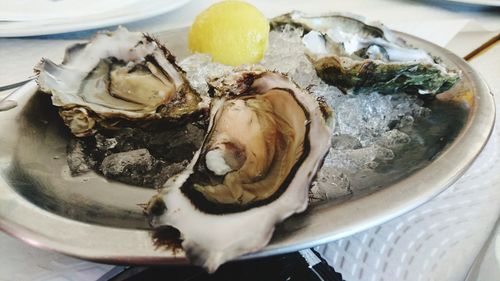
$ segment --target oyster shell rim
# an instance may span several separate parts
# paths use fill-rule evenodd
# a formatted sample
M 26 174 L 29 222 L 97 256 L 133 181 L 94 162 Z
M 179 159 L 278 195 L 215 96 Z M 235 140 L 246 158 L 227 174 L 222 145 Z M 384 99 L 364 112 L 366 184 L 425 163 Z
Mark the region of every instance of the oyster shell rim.
M 191 118 L 206 110 L 206 102 L 203 97 L 193 89 L 187 79 L 185 71 L 177 63 L 176 58 L 168 48 L 155 37 L 147 33 L 129 31 L 126 27 L 118 26 L 114 31 L 107 30 L 99 31 L 84 42 L 72 44 L 65 48 L 63 61 L 59 64 L 55 63 L 49 59 L 43 58 L 34 68 L 39 92 L 50 95 L 54 107 L 58 108 L 61 117 L 74 135 L 78 137 L 85 137 L 93 134 L 99 129 L 111 129 L 119 127 L 121 123 L 136 122 L 139 127 L 145 127 L 147 123 L 160 122 L 170 124 Z M 133 59 L 128 61 L 150 62 L 174 85 L 174 89 L 177 96 L 170 102 L 161 104 L 149 111 L 146 105 L 140 111 L 113 107 L 103 104 L 89 102 L 80 94 L 81 88 L 76 91 L 75 86 L 82 87 L 82 83 L 62 90 L 71 90 L 75 93 L 67 93 L 46 85 L 52 83 L 57 83 L 58 78 L 53 78 L 53 74 L 69 72 L 69 78 L 73 79 L 75 74 L 82 77 L 80 81 L 87 79 L 102 61 L 111 57 L 119 60 L 118 56 Z M 94 64 L 83 65 L 83 69 L 77 69 L 69 65 L 71 60 L 83 61 L 80 54 L 85 51 L 97 53 L 91 57 Z M 74 128 L 70 112 L 78 110 L 89 123 L 81 124 L 84 128 Z M 115 40 L 124 45 L 114 50 L 114 56 L 101 50 L 103 44 L 107 43 L 111 40 Z M 169 106 L 180 102 L 187 108 Z M 55 73 L 48 72 L 45 68 L 51 69 Z M 130 50 L 132 43 L 136 44 Z M 118 100 L 129 102 L 122 98 Z M 143 58 L 142 60 L 133 57 Z
M 269 71 L 242 71 L 229 74 L 212 81 L 211 86 L 217 97 L 213 99 L 210 114 L 210 122 L 203 144 L 193 157 L 189 165 L 181 172 L 167 181 L 157 195 L 153 197 L 145 212 L 153 228 L 172 227 L 181 232 L 182 246 L 187 256 L 194 264 L 202 266 L 213 273 L 221 264 L 229 260 L 265 247 L 272 237 L 276 225 L 292 215 L 305 211 L 309 203 L 308 196 L 310 187 L 323 163 L 331 145 L 332 128 L 328 126 L 319 101 L 306 90 L 301 88 L 285 75 L 277 72 Z M 235 210 L 226 210 L 227 204 L 215 203 L 217 208 L 224 208 L 222 213 L 201 207 L 199 202 L 191 197 L 192 193 L 185 190 L 185 185 L 195 173 L 194 168 L 198 164 L 207 142 L 218 119 L 215 119 L 225 102 L 232 102 L 231 96 L 235 98 L 264 94 L 275 89 L 286 89 L 289 94 L 294 97 L 293 102 L 297 103 L 305 115 L 304 146 L 308 147 L 295 162 L 277 191 L 268 198 L 243 206 Z M 252 223 L 252 232 L 241 231 L 243 224 Z M 229 243 L 224 235 L 230 235 L 237 238 L 235 243 Z M 157 209 L 159 203 L 166 207 L 160 215 Z M 213 230 L 208 232 L 204 231 L 205 225 Z M 214 84 L 220 80 L 219 86 Z M 194 219 L 196 223 L 187 221 Z
M 441 64 L 441 60 L 427 50 L 421 48 L 433 62 L 405 61 L 391 61 L 387 62 L 379 60 L 366 58 L 359 60 L 352 58 L 352 55 L 348 56 L 333 54 L 318 56 L 309 52 L 306 46 L 306 55 L 313 65 L 317 74 L 325 83 L 336 86 L 345 93 L 368 93 L 373 89 L 373 85 L 365 86 L 365 83 L 357 84 L 355 80 L 358 78 L 358 74 L 368 74 L 374 69 L 381 68 L 386 64 L 390 70 L 398 65 L 406 66 L 410 69 L 424 66 L 434 71 L 437 70 L 443 75 L 440 80 L 448 76 L 448 80 L 444 80 L 440 87 L 432 91 L 428 89 L 420 89 L 421 83 L 416 83 L 410 87 L 397 87 L 397 91 L 406 91 L 410 90 L 421 96 L 428 95 L 434 96 L 450 89 L 461 79 L 462 74 L 458 69 L 448 68 L 448 66 Z M 405 48 L 414 49 L 416 48 L 398 35 L 379 21 L 368 22 L 363 16 L 346 12 L 305 13 L 297 10 L 293 10 L 270 19 L 271 30 L 276 30 L 284 26 L 289 25 L 302 28 L 304 31 L 302 38 L 312 31 L 319 32 L 324 38 L 326 29 L 323 25 L 320 30 L 316 30 L 309 26 L 305 22 L 297 21 L 293 18 L 312 19 L 334 17 L 344 18 L 355 22 L 375 31 L 385 39 L 390 42 Z M 377 91 L 388 94 L 392 94 L 396 91 L 392 89 L 386 91 L 384 86 L 378 86 Z M 385 84 L 401 76 L 407 77 L 406 72 L 395 76 L 392 80 L 387 81 L 385 80 L 375 82 Z M 343 74 L 342 79 L 330 78 L 330 76 L 336 76 L 341 73 Z M 344 82 L 344 81 L 352 78 L 352 81 Z M 362 81 L 366 82 L 364 75 Z M 331 72 L 326 73 L 325 69 Z M 354 71 L 359 70 L 361 71 L 358 73 Z

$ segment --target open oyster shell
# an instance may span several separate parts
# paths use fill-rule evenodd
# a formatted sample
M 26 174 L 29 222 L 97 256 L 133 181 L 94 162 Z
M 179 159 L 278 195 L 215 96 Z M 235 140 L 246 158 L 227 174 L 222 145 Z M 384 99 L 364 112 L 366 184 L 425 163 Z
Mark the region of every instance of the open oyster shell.
M 317 101 L 283 75 L 271 72 L 239 72 L 211 82 L 212 99 L 209 128 L 201 149 L 197 152 L 186 170 L 168 181 L 161 192 L 151 201 L 147 210 L 155 227 L 170 226 L 180 230 L 182 246 L 191 261 L 213 272 L 221 264 L 240 255 L 262 249 L 270 240 L 276 224 L 295 213 L 305 211 L 308 201 L 308 190 L 330 146 L 331 130 L 326 124 L 323 113 Z
M 34 69 L 38 74 L 37 82 L 41 91 L 52 95 L 52 103 L 59 108 L 61 116 L 74 135 L 79 137 L 94 134 L 97 127 L 113 128 L 133 123 L 136 127 L 149 126 L 152 120 L 177 121 L 201 109 L 202 99 L 191 88 L 182 70 L 176 65 L 175 58 L 166 48 L 150 36 L 128 31 L 124 28 L 119 28 L 113 32 L 99 33 L 87 43 L 74 45 L 68 48 L 62 64 L 56 64 L 46 58 Z
M 307 54 L 321 79 L 328 83 L 336 86 L 345 91 L 356 93 L 360 93 L 377 91 L 383 93 L 390 94 L 400 92 L 417 93 L 423 95 L 434 95 L 449 89 L 458 81 L 460 76 L 457 70 L 450 70 L 427 52 L 407 45 L 403 40 L 394 36 L 392 32 L 379 23 L 368 24 L 356 16 L 341 14 L 331 14 L 319 16 L 305 14 L 301 12 L 296 11 L 273 18 L 271 24 L 274 30 L 288 24 L 304 28 L 303 42 Z

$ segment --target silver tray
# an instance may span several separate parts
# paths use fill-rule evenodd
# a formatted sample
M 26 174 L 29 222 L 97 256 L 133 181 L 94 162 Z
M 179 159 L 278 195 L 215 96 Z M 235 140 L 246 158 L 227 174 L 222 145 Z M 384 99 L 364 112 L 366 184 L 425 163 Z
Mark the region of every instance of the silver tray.
M 164 249 L 156 249 L 152 242 L 151 232 L 138 204 L 147 202 L 156 191 L 109 181 L 95 174 L 71 178 L 66 162 L 66 147 L 68 140 L 68 133 L 46 95 L 35 95 L 37 88 L 35 83 L 31 82 L 17 91 L 14 96 L 19 106 L 9 111 L 0 113 L 0 229 L 32 245 L 86 259 L 104 262 L 134 264 L 174 264 L 187 262 L 182 252 L 175 253 Z M 313 205 L 304 213 L 290 218 L 278 227 L 271 243 L 262 251 L 248 255 L 242 258 L 256 257 L 289 252 L 335 240 L 379 224 L 404 213 L 426 202 L 451 185 L 470 165 L 486 143 L 493 128 L 495 114 L 493 98 L 484 82 L 466 62 L 449 51 L 421 39 L 399 33 L 409 43 L 425 49 L 442 58 L 448 66 L 460 69 L 463 73 L 463 80 L 448 93 L 429 103 L 433 109 L 428 124 L 418 129 L 425 133 L 428 146 L 425 150 L 413 151 L 411 147 L 391 164 L 370 174 L 355 176 L 351 182 L 357 187 L 352 195 Z M 179 58 L 187 55 L 186 39 L 187 29 L 181 28 L 157 35 Z

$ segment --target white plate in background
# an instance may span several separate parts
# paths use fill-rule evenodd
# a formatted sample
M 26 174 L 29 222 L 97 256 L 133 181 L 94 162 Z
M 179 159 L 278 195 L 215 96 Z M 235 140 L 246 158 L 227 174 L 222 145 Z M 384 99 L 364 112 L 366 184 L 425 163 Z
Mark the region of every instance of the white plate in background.
M 188 3 L 191 0 L 154 0 L 144 1 L 126 0 L 127 5 L 120 5 L 118 9 L 107 10 L 106 6 L 100 6 L 101 12 L 95 13 L 75 12 L 77 16 L 71 17 L 66 16 L 58 18 L 48 19 L 41 16 L 37 19 L 34 15 L 31 19 L 28 12 L 26 18 L 31 20 L 13 21 L 7 21 L 0 19 L 0 37 L 21 37 L 62 33 L 86 30 L 121 24 L 145 19 L 163 14 L 176 9 Z
M 84 1 L 76 0 L 18 0 L 14 1 L 6 0 L 0 0 L 0 5 L 2 8 L 0 11 L 0 21 L 23 21 L 63 19 L 70 19 L 78 17 L 83 17 L 107 12 L 108 13 L 118 9 L 118 10 L 136 3 L 141 0 L 108 0 L 104 1 L 98 0 L 88 0 Z

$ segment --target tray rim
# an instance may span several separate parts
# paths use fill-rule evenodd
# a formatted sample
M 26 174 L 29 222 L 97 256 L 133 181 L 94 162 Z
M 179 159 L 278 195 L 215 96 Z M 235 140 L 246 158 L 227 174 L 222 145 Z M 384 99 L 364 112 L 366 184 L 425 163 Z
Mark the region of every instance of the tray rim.
M 451 52 L 430 42 L 408 34 L 396 32 L 398 36 L 417 43 L 434 54 L 452 61 L 471 81 L 476 99 L 469 119 L 458 136 L 433 162 L 392 185 L 365 196 L 344 202 L 329 208 L 316 208 L 317 213 L 309 222 L 307 228 L 301 229 L 283 240 L 273 241 L 264 249 L 256 253 L 245 255 L 241 259 L 260 257 L 290 252 L 330 242 L 353 234 L 380 224 L 403 214 L 419 206 L 433 198 L 453 184 L 468 168 L 486 145 L 494 126 L 495 118 L 495 106 L 493 95 L 484 81 L 468 63 Z M 148 230 L 127 229 L 103 226 L 72 220 L 41 209 L 11 189 L 3 177 L 0 177 L 0 230 L 1 230 L 34 246 L 93 261 L 112 263 L 143 264 L 183 264 L 187 262 L 183 253 L 155 250 Z M 22 106 L 36 91 L 36 82 L 32 81 L 17 90 L 14 96 L 19 103 L 18 108 L 6 113 L 12 115 L 23 108 Z M 109 237 L 122 241 L 116 245 L 109 242 Z M 4 119 L 0 113 L 0 124 L 11 121 L 8 117 Z M 15 206 L 16 213 L 4 207 L 8 204 Z M 432 184 L 420 182 L 424 174 Z M 326 220 L 329 216 L 341 219 L 334 222 Z M 168 30 L 173 33 L 186 28 Z M 442 168 L 448 164 L 454 164 L 448 169 Z M 388 197 L 394 202 L 387 205 Z M 412 186 L 411 190 L 404 186 Z M 68 231 L 62 227 L 72 230 Z

